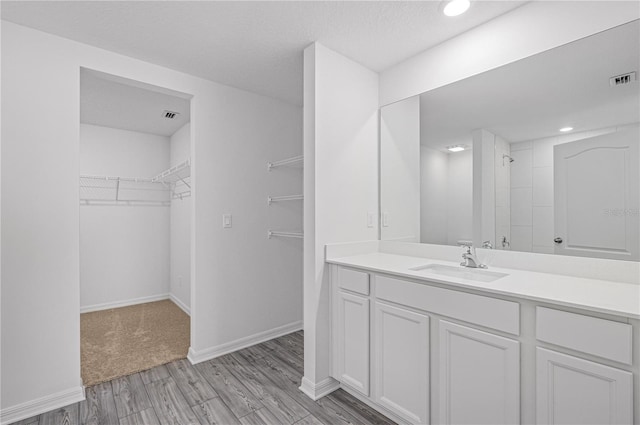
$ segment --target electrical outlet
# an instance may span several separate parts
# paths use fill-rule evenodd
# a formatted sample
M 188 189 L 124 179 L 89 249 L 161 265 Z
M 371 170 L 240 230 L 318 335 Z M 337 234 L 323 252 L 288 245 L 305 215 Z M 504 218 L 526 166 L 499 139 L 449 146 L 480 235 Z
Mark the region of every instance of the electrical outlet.
M 223 214 L 223 228 L 232 228 L 232 215 L 230 214 Z
M 383 217 L 382 223 L 383 221 L 383 227 L 388 227 L 389 225 L 390 220 L 389 219 L 389 213 L 384 211 L 382 219 Z

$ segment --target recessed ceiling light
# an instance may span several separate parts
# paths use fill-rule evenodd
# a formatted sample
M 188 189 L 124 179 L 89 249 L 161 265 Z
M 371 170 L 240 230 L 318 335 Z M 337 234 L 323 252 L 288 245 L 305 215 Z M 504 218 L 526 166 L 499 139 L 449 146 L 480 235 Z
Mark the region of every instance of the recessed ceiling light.
M 559 129 L 560 132 L 568 132 L 573 130 L 573 127 L 564 127 Z
M 449 0 L 444 3 L 444 6 L 442 10 L 445 15 L 450 17 L 457 16 L 465 12 L 469 9 L 471 3 L 470 0 Z
M 460 145 L 455 145 L 457 146 L 453 146 L 447 147 L 447 151 L 448 150 L 452 152 L 457 152 L 464 151 L 465 149 L 465 147 Z

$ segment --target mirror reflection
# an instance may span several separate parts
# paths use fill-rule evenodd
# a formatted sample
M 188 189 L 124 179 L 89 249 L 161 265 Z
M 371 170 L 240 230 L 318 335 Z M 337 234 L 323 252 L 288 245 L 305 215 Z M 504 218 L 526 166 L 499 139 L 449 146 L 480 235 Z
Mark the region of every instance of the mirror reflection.
M 640 32 L 638 20 L 604 32 L 384 107 L 381 111 L 381 239 L 452 245 L 471 243 L 475 246 L 489 245 L 496 249 L 597 257 L 639 261 L 639 195 L 640 90 L 638 81 Z

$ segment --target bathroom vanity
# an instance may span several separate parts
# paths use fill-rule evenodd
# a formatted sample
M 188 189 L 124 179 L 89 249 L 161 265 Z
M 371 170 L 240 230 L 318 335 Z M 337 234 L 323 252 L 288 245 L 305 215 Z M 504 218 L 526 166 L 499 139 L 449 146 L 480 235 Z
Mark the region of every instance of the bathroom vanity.
M 634 421 L 634 394 L 639 394 L 639 352 L 633 349 L 640 340 L 640 284 L 605 280 L 492 266 L 485 270 L 463 268 L 451 253 L 461 250 L 417 244 L 380 241 L 362 245 L 327 246 L 331 286 L 331 373 L 344 389 L 399 423 L 550 424 L 632 424 L 640 421 L 637 396 Z M 479 257 L 517 256 L 522 253 L 493 253 L 485 250 Z M 629 263 L 621 274 L 632 280 L 636 264 Z M 562 270 L 558 263 L 547 268 Z

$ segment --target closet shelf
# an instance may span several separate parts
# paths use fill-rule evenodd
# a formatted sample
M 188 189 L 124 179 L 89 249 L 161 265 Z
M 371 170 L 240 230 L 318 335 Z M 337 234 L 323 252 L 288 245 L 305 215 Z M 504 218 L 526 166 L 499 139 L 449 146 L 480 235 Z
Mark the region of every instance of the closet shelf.
M 268 205 L 270 205 L 275 202 L 290 201 L 298 200 L 302 200 L 304 199 L 303 195 L 286 195 L 284 196 L 269 196 L 267 199 Z
M 276 231 L 268 230 L 268 238 L 277 237 L 299 238 L 303 238 L 304 237 L 303 233 L 298 232 Z
M 164 171 L 151 179 L 154 182 L 158 182 L 167 184 L 171 184 L 181 182 L 185 184 L 189 187 L 191 186 L 184 180 L 190 177 L 190 159 L 189 159 Z
M 166 170 L 152 178 L 133 178 L 113 176 L 80 175 L 80 200 L 82 205 L 154 205 L 169 206 L 172 199 L 182 199 L 191 195 L 190 172 L 190 159 Z
M 303 161 L 304 157 L 303 155 L 299 155 L 301 156 L 297 156 L 284 159 L 272 162 L 267 162 L 267 168 L 269 172 L 273 169 L 278 167 L 300 163 Z

